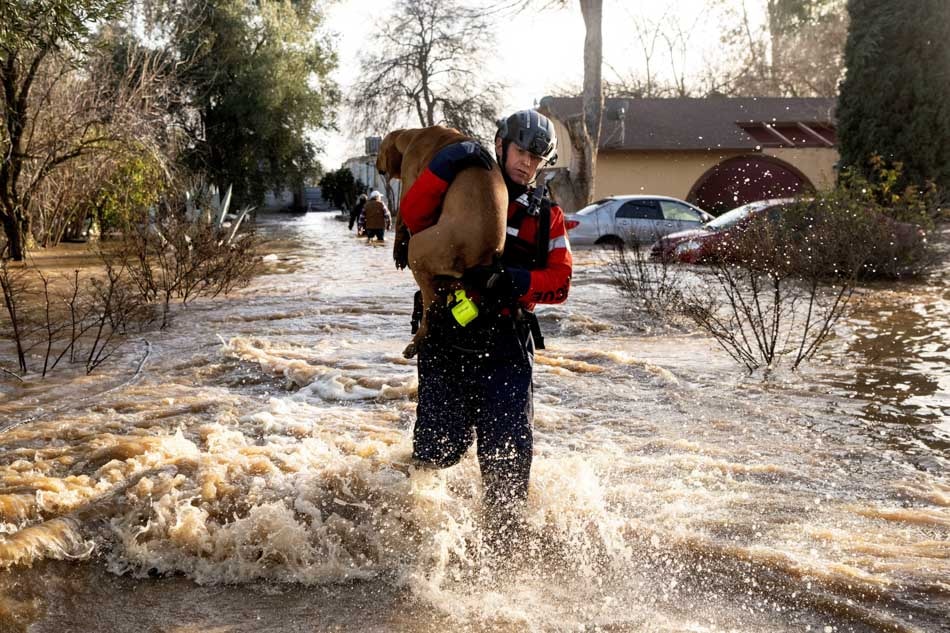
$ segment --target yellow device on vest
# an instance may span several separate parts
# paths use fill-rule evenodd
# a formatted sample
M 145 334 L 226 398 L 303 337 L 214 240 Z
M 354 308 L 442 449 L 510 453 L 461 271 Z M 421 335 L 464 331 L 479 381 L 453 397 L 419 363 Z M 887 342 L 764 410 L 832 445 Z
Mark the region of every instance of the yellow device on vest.
M 452 314 L 456 321 L 462 326 L 466 326 L 479 315 L 478 306 L 468 297 L 463 289 L 454 290 L 454 296 L 455 302 L 451 309 Z M 449 302 L 451 305 L 453 295 L 449 295 Z

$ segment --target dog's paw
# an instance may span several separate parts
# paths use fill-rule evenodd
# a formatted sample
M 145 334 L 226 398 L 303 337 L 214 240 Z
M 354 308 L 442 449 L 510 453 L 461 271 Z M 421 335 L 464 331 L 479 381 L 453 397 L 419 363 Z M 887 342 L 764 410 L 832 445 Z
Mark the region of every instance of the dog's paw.
M 393 256 L 396 268 L 400 270 L 405 269 L 408 265 L 408 239 L 399 239 L 398 235 L 394 245 Z
M 403 352 L 403 356 L 408 359 L 414 357 L 417 353 L 417 345 L 413 342 L 406 346 Z

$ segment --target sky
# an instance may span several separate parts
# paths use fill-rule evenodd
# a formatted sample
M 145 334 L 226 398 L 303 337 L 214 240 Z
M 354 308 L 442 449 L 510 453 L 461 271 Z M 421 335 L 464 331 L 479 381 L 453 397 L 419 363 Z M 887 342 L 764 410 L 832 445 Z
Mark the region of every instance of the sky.
M 507 113 L 534 106 L 538 100 L 556 89 L 582 85 L 584 26 L 577 1 L 568 0 L 566 8 L 511 14 L 498 18 L 496 54 L 485 70 L 489 77 L 508 85 L 498 112 Z M 605 80 L 642 68 L 644 56 L 634 20 L 672 25 L 675 21 L 690 33 L 688 50 L 678 60 L 689 68 L 698 68 L 704 60 L 717 53 L 721 24 L 716 23 L 706 0 L 605 0 L 603 24 L 604 62 L 603 76 Z M 339 66 L 332 76 L 346 93 L 358 77 L 360 51 L 369 44 L 374 25 L 382 23 L 392 11 L 393 0 L 343 0 L 328 7 L 326 26 L 339 57 Z M 340 133 L 318 133 L 317 142 L 325 148 L 320 162 L 329 170 L 338 168 L 348 157 L 362 155 L 365 131 L 347 129 L 346 113 L 341 110 L 339 119 Z M 662 74 L 671 62 L 659 42 L 653 63 Z M 764 1 L 746 0 L 750 9 Z M 744 0 L 731 0 L 738 6 Z

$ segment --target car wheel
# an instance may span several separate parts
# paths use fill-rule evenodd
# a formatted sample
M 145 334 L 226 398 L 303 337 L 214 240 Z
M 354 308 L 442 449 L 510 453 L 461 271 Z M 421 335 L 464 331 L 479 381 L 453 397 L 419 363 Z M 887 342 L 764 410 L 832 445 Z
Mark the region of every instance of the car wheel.
M 620 237 L 613 235 L 607 235 L 601 237 L 596 240 L 595 245 L 613 248 L 616 248 L 624 245 L 624 241 Z

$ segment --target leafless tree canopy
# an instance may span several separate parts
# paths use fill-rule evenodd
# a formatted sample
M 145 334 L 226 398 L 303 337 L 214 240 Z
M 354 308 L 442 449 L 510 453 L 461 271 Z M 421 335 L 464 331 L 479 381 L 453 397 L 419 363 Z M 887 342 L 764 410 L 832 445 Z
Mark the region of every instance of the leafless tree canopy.
M 637 98 L 702 97 L 716 94 L 732 96 L 834 96 L 843 71 L 843 48 L 847 30 L 847 18 L 843 0 L 719 0 L 708 4 L 694 16 L 685 16 L 676 3 L 670 3 L 661 17 L 651 19 L 633 10 L 626 11 L 635 35 L 632 51 L 640 62 L 636 70 L 616 66 L 609 60 L 605 63 L 614 76 L 605 86 L 606 95 Z M 688 57 L 696 55 L 699 32 L 710 21 L 723 25 L 717 54 L 705 59 L 701 65 L 687 68 Z M 764 12 L 765 21 L 757 24 L 753 16 L 756 8 Z
M 116 60 L 106 49 L 84 57 L 68 47 L 51 47 L 44 51 L 17 50 L 15 54 L 31 61 L 29 75 L 23 78 L 11 71 L 0 76 L 8 93 L 3 102 L 6 115 L 4 133 L 0 133 L 0 144 L 8 158 L 0 169 L 0 211 L 13 259 L 21 259 L 30 239 L 36 236 L 43 246 L 58 243 L 71 225 L 84 220 L 89 208 L 83 199 L 109 178 L 116 163 L 129 156 L 148 156 L 164 164 L 167 145 L 167 90 L 170 68 L 157 54 L 131 48 L 122 52 L 128 57 Z M 21 59 L 8 52 L 10 61 Z M 107 28 L 100 42 L 109 37 Z
M 484 15 L 462 7 L 460 3 L 450 0 L 400 0 L 392 14 L 366 42 L 361 63 L 361 77 L 350 97 L 356 128 L 368 131 L 383 132 L 414 119 L 422 127 L 443 123 L 475 137 L 487 138 L 489 132 L 493 132 L 502 85 L 484 80 L 483 65 L 492 46 L 491 26 Z
M 689 58 L 697 53 L 696 44 L 699 30 L 712 16 L 709 6 L 692 16 L 683 15 L 674 2 L 657 18 L 650 18 L 632 9 L 627 9 L 627 16 L 632 26 L 632 53 L 639 61 L 639 67 L 635 70 L 619 67 L 607 59 L 604 63 L 614 77 L 604 82 L 605 95 L 613 97 L 652 98 L 694 97 L 717 93 L 727 93 L 729 89 L 728 73 L 715 67 L 712 62 L 707 62 L 706 66 L 698 71 L 689 67 Z
M 107 184 L 120 166 L 130 161 L 148 161 L 171 178 L 175 142 L 169 135 L 168 97 L 171 69 L 157 53 L 130 47 L 123 52 L 121 61 L 103 53 L 89 60 L 84 72 L 70 72 L 67 67 L 54 66 L 52 76 L 42 78 L 44 101 L 37 104 L 35 117 L 31 122 L 31 149 L 41 163 L 28 165 L 26 172 L 30 178 L 29 199 L 33 234 L 41 246 L 51 246 L 81 229 L 86 219 L 94 213 L 94 198 Z
M 723 72 L 729 94 L 740 96 L 782 96 L 797 97 L 820 96 L 828 97 L 836 95 L 838 83 L 843 75 L 843 50 L 847 32 L 847 16 L 844 0 L 758 0 L 765 5 L 766 23 L 760 28 L 754 27 L 749 18 L 750 0 L 744 0 L 739 5 L 724 3 L 723 23 L 733 26 L 722 35 L 723 45 L 742 63 Z

